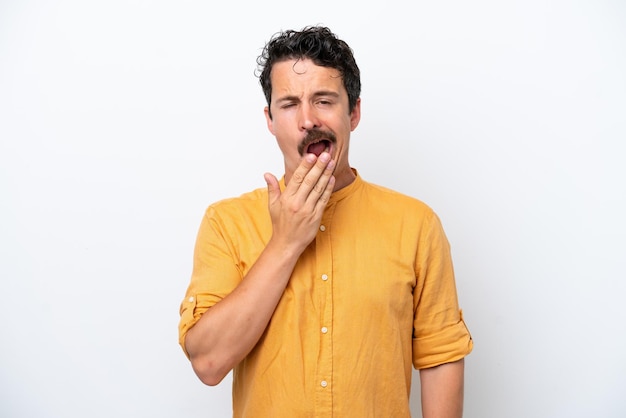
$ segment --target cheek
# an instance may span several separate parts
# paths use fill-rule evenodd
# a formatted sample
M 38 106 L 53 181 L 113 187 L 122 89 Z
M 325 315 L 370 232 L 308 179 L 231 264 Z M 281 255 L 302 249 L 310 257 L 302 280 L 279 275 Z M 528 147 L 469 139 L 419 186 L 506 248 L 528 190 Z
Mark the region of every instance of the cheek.
M 278 146 L 286 162 L 294 162 L 298 164 L 301 157 L 298 152 L 297 145 L 287 141 L 277 141 Z

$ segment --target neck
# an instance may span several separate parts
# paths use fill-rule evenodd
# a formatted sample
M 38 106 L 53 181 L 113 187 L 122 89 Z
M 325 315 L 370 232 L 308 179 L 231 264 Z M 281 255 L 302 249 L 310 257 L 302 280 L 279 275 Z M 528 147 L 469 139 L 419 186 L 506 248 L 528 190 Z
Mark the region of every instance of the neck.
M 356 178 L 356 174 L 348 165 L 345 169 L 340 172 L 336 171 L 334 172 L 335 180 L 335 184 L 333 192 L 340 190 L 345 187 L 353 183 Z

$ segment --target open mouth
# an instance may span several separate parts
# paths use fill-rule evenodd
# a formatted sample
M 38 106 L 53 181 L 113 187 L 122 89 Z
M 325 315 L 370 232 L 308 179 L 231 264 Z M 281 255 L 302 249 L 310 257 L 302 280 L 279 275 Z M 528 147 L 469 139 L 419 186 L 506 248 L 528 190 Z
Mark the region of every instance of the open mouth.
M 322 139 L 317 142 L 312 143 L 308 145 L 306 152 L 308 153 L 315 154 L 318 158 L 321 153 L 325 151 L 330 153 L 331 151 L 331 145 L 332 145 L 331 141 L 330 141 L 326 139 Z
M 319 157 L 323 152 L 327 152 L 332 155 L 337 140 L 335 135 L 332 131 L 319 129 L 312 129 L 307 132 L 306 136 L 298 145 L 298 151 L 301 156 L 303 156 L 307 153 L 313 154 Z

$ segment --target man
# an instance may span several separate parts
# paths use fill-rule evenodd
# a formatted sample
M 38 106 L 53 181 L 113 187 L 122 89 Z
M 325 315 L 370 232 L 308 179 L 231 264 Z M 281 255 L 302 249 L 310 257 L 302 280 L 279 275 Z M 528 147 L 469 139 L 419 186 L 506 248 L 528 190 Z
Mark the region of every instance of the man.
M 215 386 L 233 369 L 233 417 L 410 417 L 409 404 L 412 365 L 420 370 L 423 417 L 430 418 L 462 416 L 464 357 L 472 350 L 472 341 L 458 305 L 449 246 L 436 213 L 420 201 L 364 181 L 348 162 L 349 140 L 360 119 L 360 73 L 349 46 L 325 27 L 308 27 L 300 31 L 286 31 L 273 36 L 259 58 L 260 81 L 267 99 L 265 114 L 269 131 L 275 136 L 284 158 L 285 174 L 280 181 L 270 173 L 264 175 L 268 187 L 210 205 L 203 218 L 197 238 L 191 282 L 181 306 L 180 343 L 202 383 Z

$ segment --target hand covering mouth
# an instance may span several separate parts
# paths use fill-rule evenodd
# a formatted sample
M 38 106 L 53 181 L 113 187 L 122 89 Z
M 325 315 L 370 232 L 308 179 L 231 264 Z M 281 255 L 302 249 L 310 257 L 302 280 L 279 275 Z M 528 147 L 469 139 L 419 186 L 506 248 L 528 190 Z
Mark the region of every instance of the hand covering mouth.
M 332 148 L 332 145 L 336 143 L 336 136 L 331 132 L 314 129 L 308 131 L 306 136 L 298 146 L 298 152 L 303 157 L 305 152 L 314 154 L 318 157 L 323 151 L 331 152 Z

